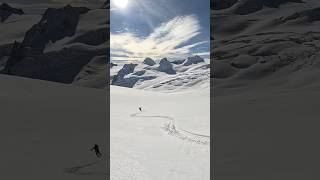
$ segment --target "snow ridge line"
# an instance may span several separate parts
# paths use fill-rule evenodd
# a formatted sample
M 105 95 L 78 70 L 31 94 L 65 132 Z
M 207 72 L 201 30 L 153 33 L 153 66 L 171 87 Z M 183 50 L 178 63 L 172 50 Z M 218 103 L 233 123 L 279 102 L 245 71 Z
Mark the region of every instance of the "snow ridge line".
M 146 118 L 150 117 L 151 118 L 161 118 L 170 120 L 167 124 L 162 127 L 162 129 L 167 132 L 168 132 L 169 135 L 172 135 L 178 137 L 179 139 L 186 140 L 197 143 L 197 144 L 201 144 L 205 145 L 210 144 L 210 136 L 206 135 L 198 134 L 181 128 L 177 128 L 174 123 L 174 118 L 173 118 L 169 116 L 154 115 L 156 116 L 138 115 L 142 113 L 135 113 L 130 115 L 132 117 L 142 117 Z M 185 133 L 182 133 L 183 132 Z

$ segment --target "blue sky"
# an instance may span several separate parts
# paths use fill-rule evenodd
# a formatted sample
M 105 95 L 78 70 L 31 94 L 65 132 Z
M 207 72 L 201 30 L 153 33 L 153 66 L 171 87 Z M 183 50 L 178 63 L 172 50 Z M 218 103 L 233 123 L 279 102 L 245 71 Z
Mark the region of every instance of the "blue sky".
M 189 56 L 198 54 L 204 58 L 209 58 L 210 40 L 210 0 L 111 0 L 110 34 L 111 38 L 110 42 L 111 56 L 112 61 L 121 60 L 142 60 L 147 57 L 158 59 L 165 57 L 172 59 L 183 59 Z M 125 7 L 119 7 L 115 1 L 129 1 Z

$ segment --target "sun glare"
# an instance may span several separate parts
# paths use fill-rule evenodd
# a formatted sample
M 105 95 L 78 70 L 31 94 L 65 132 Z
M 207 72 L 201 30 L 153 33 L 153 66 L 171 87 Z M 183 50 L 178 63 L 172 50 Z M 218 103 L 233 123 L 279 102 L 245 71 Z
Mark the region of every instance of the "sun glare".
M 116 6 L 120 8 L 125 8 L 127 6 L 128 2 L 128 0 L 113 0 L 113 1 L 115 5 Z

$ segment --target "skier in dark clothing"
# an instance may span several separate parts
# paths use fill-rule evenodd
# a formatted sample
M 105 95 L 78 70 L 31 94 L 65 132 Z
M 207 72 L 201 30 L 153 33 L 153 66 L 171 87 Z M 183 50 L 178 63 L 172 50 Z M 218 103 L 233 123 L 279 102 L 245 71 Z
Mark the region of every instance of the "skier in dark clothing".
M 89 149 L 92 151 L 94 150 L 97 157 L 99 158 L 103 155 L 100 153 L 99 147 L 96 143 L 93 148 Z
M 140 106 L 139 108 L 140 112 L 142 112 L 142 108 Z

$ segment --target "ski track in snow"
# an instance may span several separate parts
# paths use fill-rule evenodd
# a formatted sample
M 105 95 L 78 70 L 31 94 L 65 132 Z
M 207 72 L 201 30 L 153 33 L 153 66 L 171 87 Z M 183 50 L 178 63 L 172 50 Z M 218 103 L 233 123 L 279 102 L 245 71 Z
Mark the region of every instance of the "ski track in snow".
M 152 116 L 146 115 L 139 115 L 142 113 L 136 113 L 129 115 L 132 117 L 154 118 L 160 118 L 170 120 L 161 128 L 170 135 L 174 136 L 180 139 L 185 140 L 199 144 L 207 145 L 210 144 L 210 136 L 201 134 L 195 133 L 192 132 L 176 126 L 174 122 L 174 118 L 173 118 L 169 116 L 156 115 Z

